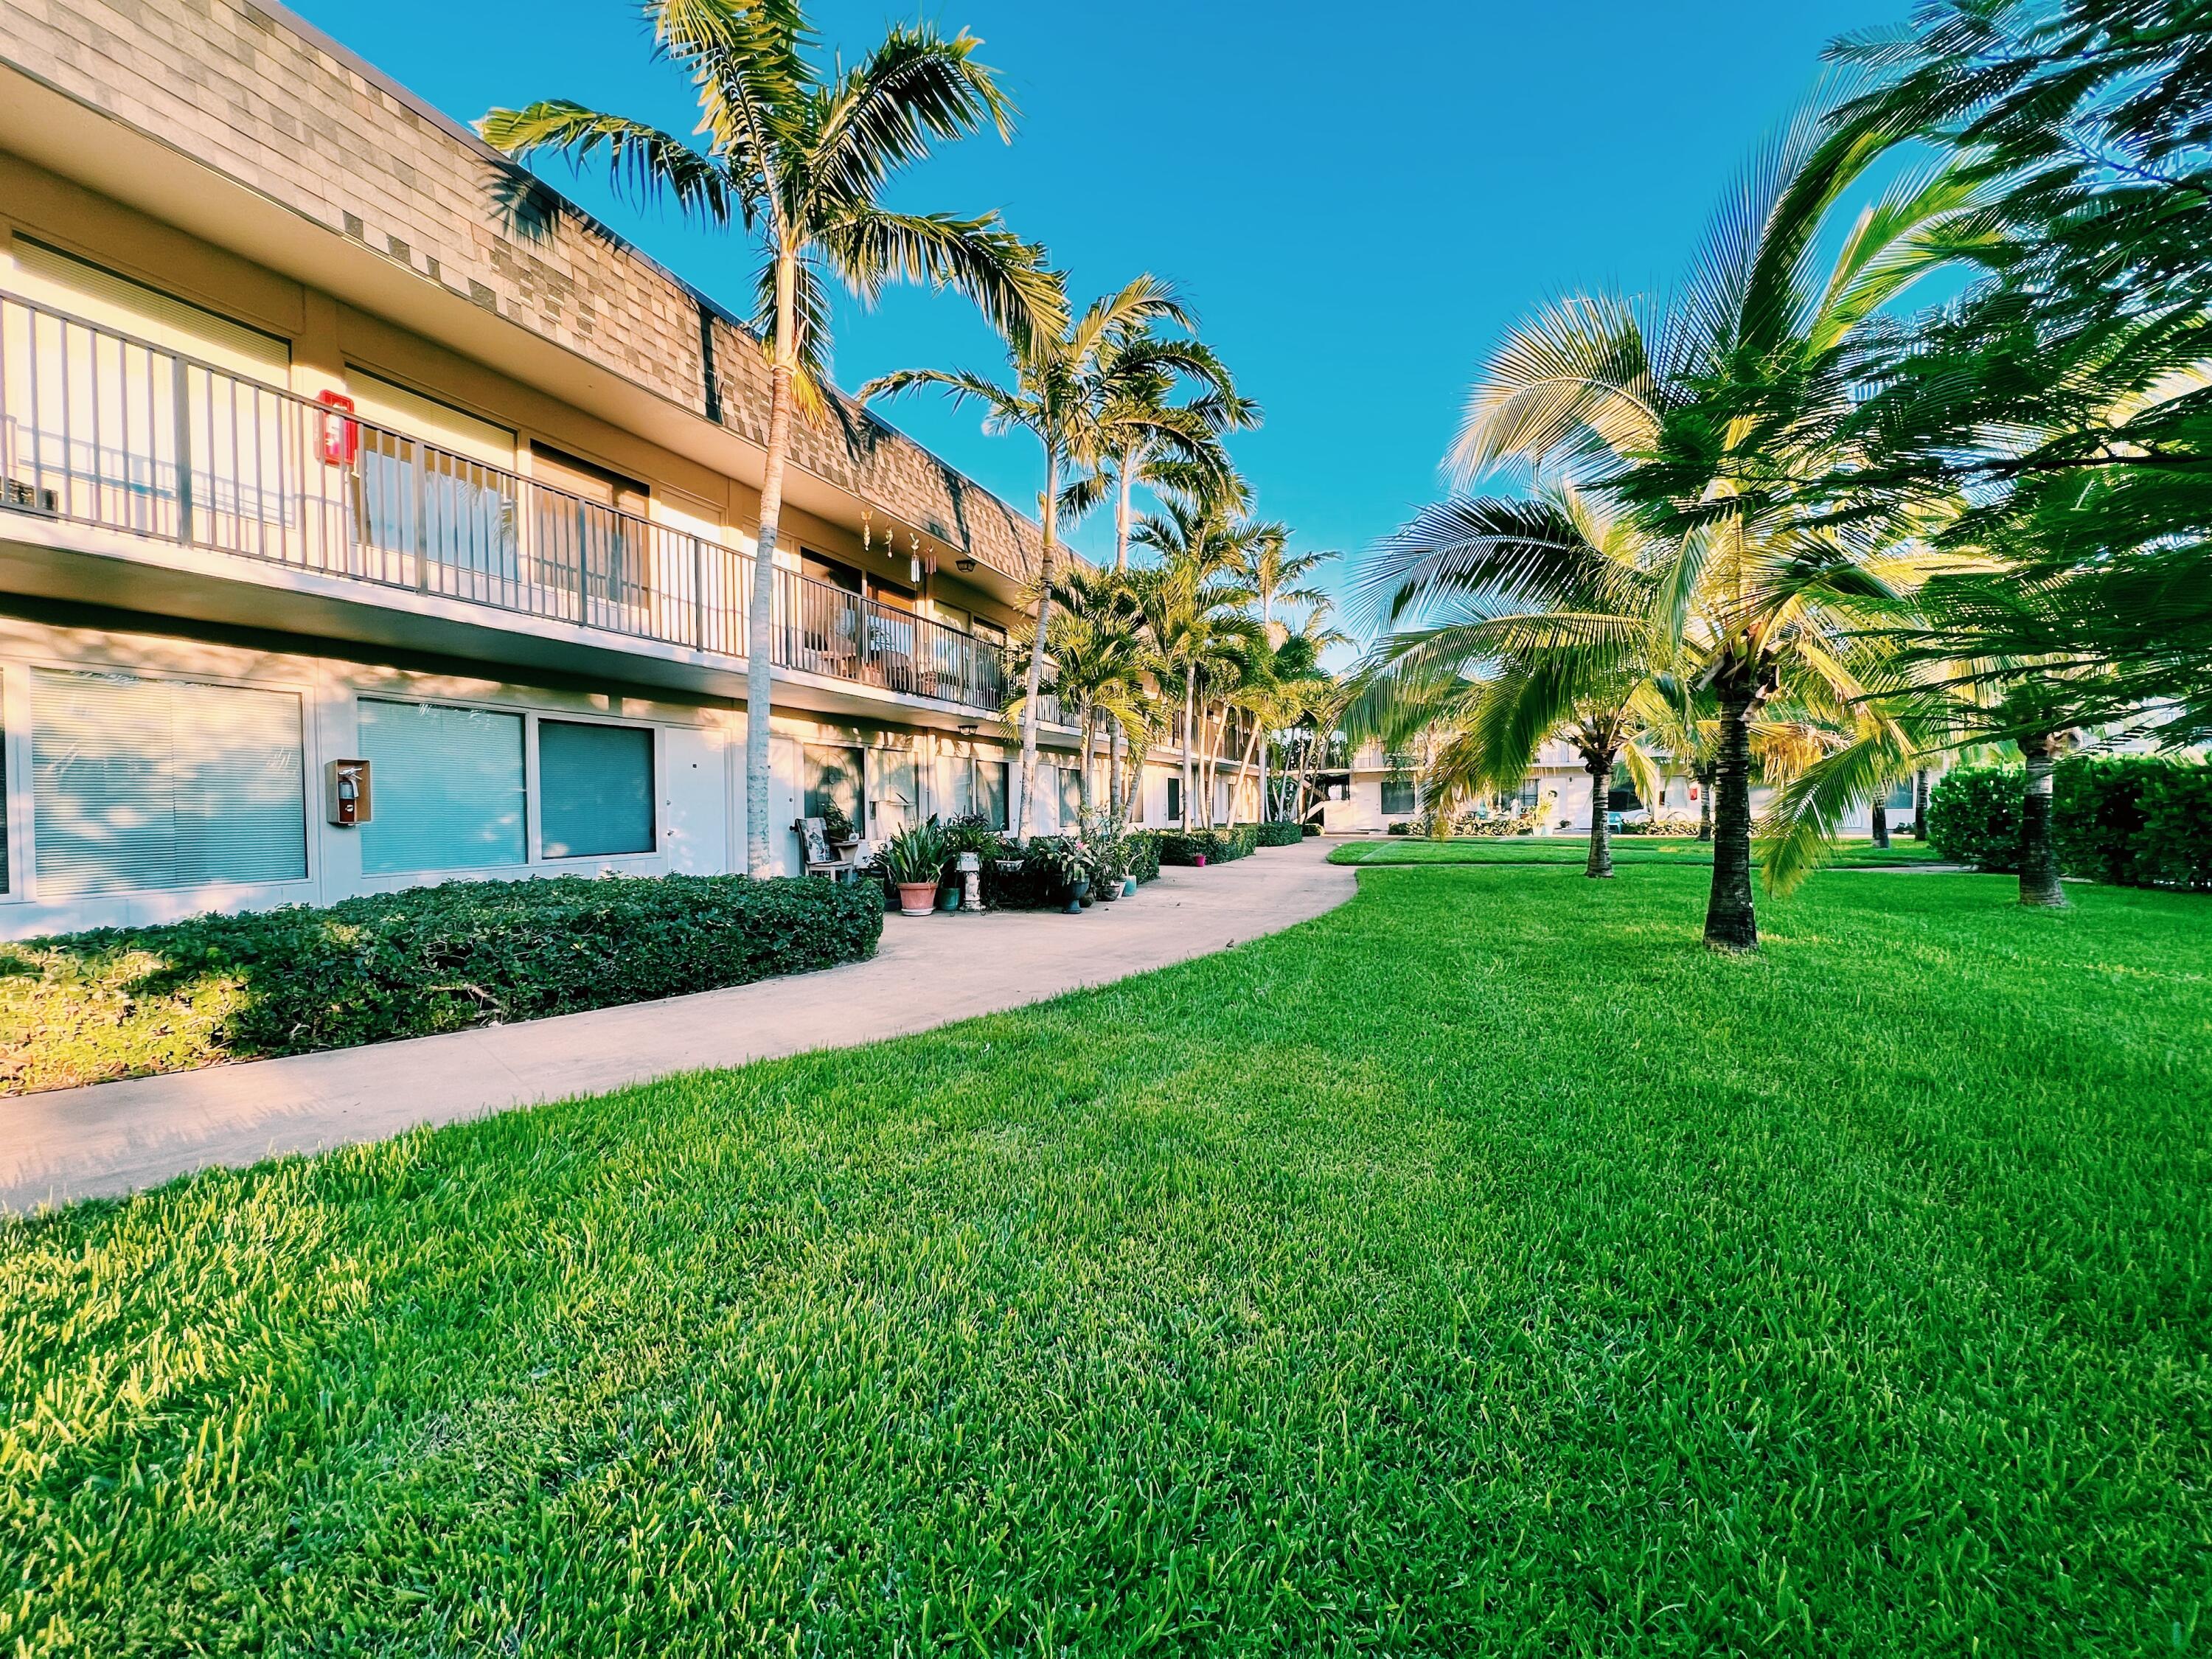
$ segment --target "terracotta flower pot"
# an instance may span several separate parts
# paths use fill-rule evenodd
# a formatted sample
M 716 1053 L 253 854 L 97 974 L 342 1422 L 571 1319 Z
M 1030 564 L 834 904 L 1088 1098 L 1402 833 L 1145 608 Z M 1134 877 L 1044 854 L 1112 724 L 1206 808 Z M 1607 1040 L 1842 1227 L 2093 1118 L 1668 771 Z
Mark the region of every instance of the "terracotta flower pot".
M 936 899 L 937 884 L 932 882 L 916 884 L 897 883 L 901 915 L 909 916 L 924 916 L 933 913 Z

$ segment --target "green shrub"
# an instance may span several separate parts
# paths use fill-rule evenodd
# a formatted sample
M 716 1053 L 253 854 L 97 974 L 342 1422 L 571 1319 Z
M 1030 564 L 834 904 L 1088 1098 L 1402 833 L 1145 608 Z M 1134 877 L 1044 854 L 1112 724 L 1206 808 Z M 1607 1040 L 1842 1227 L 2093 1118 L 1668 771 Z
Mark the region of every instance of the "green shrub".
M 1311 837 L 1318 837 L 1322 832 L 1319 824 L 1310 820 L 1306 820 L 1300 825 L 1304 836 Z
M 2053 780 L 2053 837 L 2063 871 L 2111 884 L 2212 888 L 2212 769 L 2201 763 L 2141 756 L 2075 756 L 2059 762 Z M 1929 841 L 1944 858 L 1992 872 L 2016 871 L 2023 773 L 2014 768 L 1963 768 L 1948 774 L 1933 787 L 1929 803 Z
M 1195 865 L 1202 854 L 1208 865 L 1224 861 L 1224 844 L 1218 833 L 1212 830 L 1162 830 L 1158 836 L 1159 859 L 1162 866 L 1188 866 Z
M 1127 832 L 1129 872 L 1141 884 L 1157 879 L 1161 865 L 1160 831 L 1137 830 Z
M 1386 827 L 1388 834 L 1397 836 L 1406 836 L 1411 834 L 1412 825 L 1408 820 L 1392 820 Z
M 884 926 L 878 886 L 836 884 L 817 878 L 670 876 L 454 883 L 348 900 L 327 908 L 297 906 L 138 928 L 104 929 L 0 945 L 0 1092 L 21 1092 L 446 1031 L 688 994 L 872 956 Z
M 2184 887 L 2198 890 L 2212 890 L 2212 768 L 2202 763 L 2171 763 L 2149 775 L 2142 795 L 2142 824 L 2138 833 L 2135 868 L 2142 883 Z
M 2146 823 L 2145 794 L 2160 775 L 2172 769 L 2172 763 L 2141 756 L 2100 757 L 2073 756 L 2060 762 L 2054 773 L 2053 837 L 2062 868 L 2067 872 L 2115 885 L 2145 885 L 2148 878 L 2140 866 L 2141 844 Z
M 2017 768 L 1958 768 L 1946 774 L 1930 790 L 1928 811 L 1929 840 L 1944 860 L 1990 872 L 2007 872 L 2018 870 L 2023 773 Z
M 1259 848 L 1258 825 L 1252 823 L 1236 824 L 1220 833 L 1223 847 L 1222 857 L 1225 861 L 1250 856 Z
M 1266 822 L 1257 826 L 1257 842 L 1261 847 L 1276 847 L 1297 844 L 1303 838 L 1304 830 L 1297 823 L 1285 821 Z

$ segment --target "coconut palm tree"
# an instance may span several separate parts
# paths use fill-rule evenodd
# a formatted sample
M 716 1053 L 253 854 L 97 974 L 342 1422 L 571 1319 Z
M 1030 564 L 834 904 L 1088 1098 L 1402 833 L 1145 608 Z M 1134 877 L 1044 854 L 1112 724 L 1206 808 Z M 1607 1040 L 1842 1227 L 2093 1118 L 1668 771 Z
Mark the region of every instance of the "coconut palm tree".
M 1862 694 L 1840 647 L 1877 621 L 1895 620 L 1899 593 L 1889 550 L 1902 532 L 1875 516 L 1841 523 L 1825 512 L 1823 483 L 1852 459 L 1842 437 L 1855 404 L 1854 362 L 1884 307 L 1950 253 L 1943 234 L 1976 206 L 1973 182 L 1956 171 L 1906 178 L 1856 217 L 1824 270 L 1814 257 L 1832 210 L 1888 142 L 1863 130 L 1826 135 L 1816 112 L 1798 124 L 1754 167 L 1722 216 L 1688 285 L 1662 310 L 1605 296 L 1571 299 L 1512 331 L 1474 387 L 1453 459 L 1466 478 L 1503 466 L 1535 467 L 1573 480 L 1628 511 L 1659 548 L 1644 611 L 1656 661 L 1711 689 L 1716 702 L 1714 871 L 1704 936 L 1715 949 L 1753 950 L 1758 938 L 1752 883 L 1751 731 L 1760 708 L 1799 678 L 1823 679 L 1844 701 Z M 1594 636 L 1586 653 L 1592 672 L 1607 672 L 1611 638 Z
M 824 77 L 806 55 L 811 35 L 798 0 L 645 0 L 655 51 L 690 82 L 699 105 L 698 146 L 645 122 L 557 98 L 488 112 L 477 125 L 488 143 L 516 158 L 558 150 L 576 165 L 603 159 L 618 191 L 673 204 L 687 218 L 722 228 L 735 221 L 750 235 L 757 258 L 754 326 L 769 359 L 770 397 L 747 634 L 746 826 L 748 869 L 764 876 L 775 861 L 769 824 L 771 664 L 775 562 L 793 415 L 827 396 L 830 282 L 870 302 L 892 282 L 922 280 L 963 293 L 1012 338 L 1057 333 L 1066 310 L 1060 282 L 996 216 L 893 211 L 879 200 L 889 179 L 945 142 L 989 125 L 1008 139 L 1014 110 L 966 33 L 948 39 L 928 25 L 896 26 L 854 66 Z
M 1424 772 L 1432 799 L 1447 799 L 1518 787 L 1544 742 L 1559 738 L 1575 748 L 1592 781 L 1587 876 L 1613 876 L 1607 792 L 1617 763 L 1626 763 L 1645 799 L 1657 799 L 1658 775 L 1644 740 L 1664 727 L 1671 714 L 1648 618 L 1664 546 L 1597 500 L 1558 486 L 1534 501 L 1462 497 L 1429 507 L 1378 547 L 1363 578 L 1363 589 L 1394 632 L 1381 642 L 1346 719 L 1348 732 L 1397 746 L 1422 733 L 1437 741 Z
M 1193 321 L 1168 285 L 1146 274 L 1094 302 L 1063 328 L 1008 335 L 1011 380 L 1004 385 L 965 370 L 914 369 L 879 377 L 862 388 L 863 399 L 895 396 L 925 388 L 939 389 L 957 403 L 980 402 L 987 411 L 987 432 L 1028 431 L 1042 449 L 1044 480 L 1039 500 L 1042 531 L 1036 614 L 1022 698 L 1014 835 L 1023 838 L 1031 820 L 1036 780 L 1036 723 L 1050 635 L 1049 617 L 1059 572 L 1059 514 L 1065 476 L 1095 466 L 1103 447 L 1099 425 L 1099 364 L 1127 332 L 1164 322 L 1188 330 Z

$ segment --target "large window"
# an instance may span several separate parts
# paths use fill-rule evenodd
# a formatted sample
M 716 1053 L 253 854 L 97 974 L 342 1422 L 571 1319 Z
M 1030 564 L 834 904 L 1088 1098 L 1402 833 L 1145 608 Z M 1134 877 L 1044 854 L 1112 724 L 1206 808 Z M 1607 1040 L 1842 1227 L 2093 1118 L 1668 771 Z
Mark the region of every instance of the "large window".
M 982 816 L 992 829 L 1001 831 L 1007 830 L 1007 763 L 955 757 L 949 763 L 947 810 L 950 817 Z
M 1058 767 L 1059 822 L 1063 830 L 1073 831 L 1080 827 L 1082 787 L 1080 772 L 1075 768 Z
M 359 705 L 360 753 L 372 763 L 373 817 L 359 830 L 363 872 L 373 874 L 517 865 L 526 862 L 523 723 L 520 715 L 474 708 L 363 699 Z
M 806 745 L 803 752 L 805 782 L 802 812 L 807 817 L 823 817 L 825 805 L 835 804 L 859 834 L 864 831 L 862 800 L 863 751 L 857 747 Z
M 905 829 L 917 819 L 920 804 L 918 770 L 915 757 L 909 751 L 879 750 L 874 752 L 872 763 L 871 797 L 874 817 L 868 833 L 876 836 L 890 836 Z
M 303 879 L 307 874 L 301 708 L 295 694 L 112 674 L 39 670 L 33 675 L 33 830 L 40 894 L 60 896 L 223 884 L 262 884 Z
M 647 728 L 540 719 L 538 726 L 538 786 L 542 854 L 548 860 L 651 852 L 656 848 L 653 732 Z
M 1381 812 L 1387 817 L 1407 816 L 1418 811 L 1417 792 L 1414 781 L 1407 777 L 1392 777 L 1382 780 L 1381 785 Z
M 1170 823 L 1179 823 L 1182 817 L 1182 779 L 1177 775 L 1166 780 L 1166 804 L 1165 820 Z

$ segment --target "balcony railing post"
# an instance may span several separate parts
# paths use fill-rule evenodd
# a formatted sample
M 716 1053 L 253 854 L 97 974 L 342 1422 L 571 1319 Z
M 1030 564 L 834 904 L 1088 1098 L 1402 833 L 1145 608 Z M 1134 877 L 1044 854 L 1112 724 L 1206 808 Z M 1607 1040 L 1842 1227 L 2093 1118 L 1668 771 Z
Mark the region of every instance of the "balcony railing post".
M 428 524 L 428 492 L 422 455 L 422 447 L 417 440 L 404 440 L 410 459 L 408 474 L 412 484 L 414 497 L 415 538 L 417 589 L 425 592 L 429 592 L 428 575 L 430 556 Z
M 193 542 L 194 491 L 191 466 L 191 426 L 188 364 L 173 356 L 171 360 L 174 410 L 174 441 L 177 473 L 178 542 L 188 545 Z
M 692 550 L 693 624 L 693 645 L 696 649 L 707 649 L 705 586 L 706 571 L 704 539 L 695 533 L 690 536 Z

